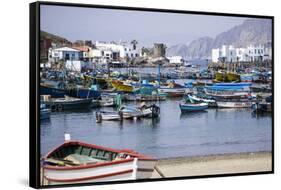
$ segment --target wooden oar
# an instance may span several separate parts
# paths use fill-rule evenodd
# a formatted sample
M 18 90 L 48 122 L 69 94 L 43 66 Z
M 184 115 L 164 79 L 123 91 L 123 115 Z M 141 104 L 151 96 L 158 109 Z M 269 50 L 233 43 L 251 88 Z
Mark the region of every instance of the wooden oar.
M 156 166 L 154 167 L 158 174 L 163 178 L 165 178 L 165 176 L 161 171 L 159 168 L 159 167 Z

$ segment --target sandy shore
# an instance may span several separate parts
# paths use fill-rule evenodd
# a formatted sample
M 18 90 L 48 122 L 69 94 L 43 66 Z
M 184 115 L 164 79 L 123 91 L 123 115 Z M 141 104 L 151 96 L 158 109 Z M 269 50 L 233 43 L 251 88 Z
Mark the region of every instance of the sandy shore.
M 158 161 L 157 166 L 158 170 L 166 177 L 194 176 L 206 175 L 219 174 L 242 173 L 247 172 L 270 171 L 272 170 L 272 156 L 271 152 L 257 152 L 255 153 L 249 153 L 231 154 L 219 155 L 196 157 L 185 157 L 169 159 L 163 159 Z M 155 170 L 152 178 L 161 178 L 161 175 Z
M 272 156 L 271 152 L 257 152 L 255 153 L 250 153 L 228 154 L 220 155 L 189 157 L 185 157 L 166 159 L 162 159 L 158 160 L 156 168 L 158 169 L 154 171 L 152 178 L 157 178 L 168 177 L 196 176 L 204 175 L 221 174 L 242 173 L 247 172 L 272 171 Z M 42 169 L 41 171 L 41 184 L 47 185 L 46 180 L 42 181 Z

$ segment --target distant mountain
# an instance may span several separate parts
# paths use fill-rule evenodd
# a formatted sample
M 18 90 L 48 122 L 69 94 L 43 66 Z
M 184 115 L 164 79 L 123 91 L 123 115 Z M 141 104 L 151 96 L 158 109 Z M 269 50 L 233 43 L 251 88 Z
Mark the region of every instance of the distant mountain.
M 43 31 L 42 30 L 40 34 L 41 40 L 49 39 L 54 43 L 58 45 L 64 45 L 71 44 L 71 42 L 65 38 L 59 36 Z
M 235 26 L 229 30 L 225 32 L 223 32 L 218 35 L 213 39 L 209 37 L 203 37 L 193 41 L 189 45 L 181 44 L 175 45 L 167 48 L 167 56 L 179 55 L 187 59 L 196 59 L 200 58 L 201 59 L 210 58 L 212 49 L 221 47 L 223 45 L 233 45 L 236 47 L 245 47 L 251 44 L 255 45 L 258 44 L 265 44 L 271 41 L 271 31 L 272 27 L 271 25 L 271 21 L 267 19 L 247 19 L 240 25 Z

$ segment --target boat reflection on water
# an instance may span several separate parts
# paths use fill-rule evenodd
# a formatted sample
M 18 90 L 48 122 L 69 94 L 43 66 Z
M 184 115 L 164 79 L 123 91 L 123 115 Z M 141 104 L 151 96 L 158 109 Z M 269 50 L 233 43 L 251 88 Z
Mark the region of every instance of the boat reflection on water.
M 204 110 L 200 111 L 194 112 L 182 112 L 180 115 L 180 119 L 184 119 L 197 118 L 195 117 L 201 118 L 201 116 L 208 113 L 208 111 Z

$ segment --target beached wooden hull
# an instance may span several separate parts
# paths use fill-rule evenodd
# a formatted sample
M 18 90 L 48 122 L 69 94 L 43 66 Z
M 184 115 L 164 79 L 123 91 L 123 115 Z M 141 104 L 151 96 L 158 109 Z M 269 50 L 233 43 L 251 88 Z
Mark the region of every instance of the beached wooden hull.
M 82 142 L 71 141 L 65 143 L 50 153 L 45 157 L 46 159 L 56 152 L 61 146 L 67 146 L 67 144 L 77 144 L 83 146 L 85 150 L 91 150 L 91 147 L 94 151 L 97 148 L 102 149 L 106 152 L 111 152 L 115 154 L 121 153 L 125 153 L 129 155 L 129 158 L 124 159 L 98 163 L 90 163 L 81 165 L 73 166 L 61 166 L 43 165 L 43 174 L 44 180 L 47 180 L 47 184 L 51 185 L 83 183 L 94 182 L 114 181 L 127 180 L 146 179 L 151 177 L 155 167 L 157 160 L 147 156 L 128 150 L 120 150 L 102 147 L 94 145 L 82 143 Z M 87 154 L 91 155 L 91 151 Z
M 217 106 L 220 108 L 247 108 L 251 107 L 252 103 L 253 102 L 238 102 L 240 101 L 229 102 L 217 101 Z

